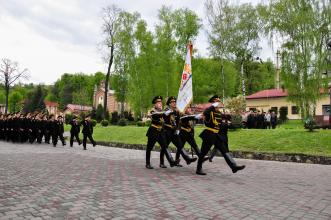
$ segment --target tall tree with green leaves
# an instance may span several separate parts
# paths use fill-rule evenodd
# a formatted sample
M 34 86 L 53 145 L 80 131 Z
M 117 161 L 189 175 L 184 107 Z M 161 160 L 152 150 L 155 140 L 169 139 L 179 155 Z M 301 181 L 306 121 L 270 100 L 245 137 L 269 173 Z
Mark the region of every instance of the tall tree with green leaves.
M 161 94 L 162 96 L 167 97 L 172 96 L 170 95 L 176 96 L 178 87 L 180 83 L 178 80 L 178 75 L 180 78 L 180 73 L 177 68 L 179 65 L 174 58 L 176 54 L 176 49 L 177 45 L 174 37 L 173 20 L 173 10 L 169 7 L 163 6 L 159 11 L 158 16 L 159 22 L 156 26 L 156 37 L 155 35 L 156 40 L 157 62 L 156 64 L 157 68 L 158 78 L 163 80 L 159 83 L 157 90 L 157 94 Z
M 15 91 L 11 93 L 9 97 L 9 108 L 10 112 L 15 112 L 21 110 L 22 105 L 23 95 L 19 92 Z
M 275 36 L 281 42 L 282 48 L 282 65 L 281 72 L 284 85 L 288 92 L 289 96 L 289 100 L 297 104 L 301 111 L 301 115 L 304 119 L 313 114 L 313 108 L 320 97 L 320 88 L 324 86 L 321 73 L 325 71 L 327 52 L 325 42 L 331 32 L 331 0 L 276 0 L 265 6 L 260 6 L 260 14 L 264 17 L 265 29 L 272 40 Z
M 128 92 L 128 88 L 130 76 L 134 74 L 135 46 L 135 41 L 134 37 L 135 33 L 136 25 L 140 16 L 138 13 L 132 13 L 122 11 L 119 16 L 118 23 L 119 21 L 117 32 L 115 36 L 116 41 L 115 45 L 118 50 L 114 57 L 114 76 L 113 74 L 115 85 L 114 83 L 115 94 L 117 101 L 121 103 L 121 117 L 123 116 L 124 110 L 124 104 L 127 99 Z
M 137 116 L 143 116 L 142 114 L 147 111 L 150 106 L 150 101 L 155 94 L 158 87 L 157 83 L 159 83 L 157 76 L 156 67 L 156 60 L 157 54 L 155 49 L 155 45 L 153 41 L 153 36 L 151 32 L 147 30 L 147 23 L 143 20 L 139 20 L 137 24 L 135 33 L 136 49 L 136 55 L 134 63 L 134 68 L 130 76 L 128 94 L 128 99 L 130 106 Z
M 258 44 L 259 40 L 260 22 L 256 8 L 250 4 L 230 5 L 229 1 L 218 0 L 215 5 L 214 1 L 208 0 L 205 5 L 208 20 L 210 28 L 208 35 L 211 55 L 215 58 L 220 60 L 221 65 L 220 72 L 221 77 L 219 83 L 222 84 L 227 84 L 227 80 L 224 73 L 224 60 L 229 59 L 239 61 L 241 74 L 238 80 L 238 86 L 245 97 L 246 93 L 246 75 L 249 75 L 246 67 L 257 53 L 259 48 Z M 223 100 L 227 95 L 223 89 L 222 94 Z
M 33 92 L 29 95 L 31 98 L 26 100 L 23 110 L 26 112 L 32 112 L 36 111 L 40 112 L 44 111 L 46 107 L 45 106 L 44 99 L 46 95 L 42 85 L 38 85 Z

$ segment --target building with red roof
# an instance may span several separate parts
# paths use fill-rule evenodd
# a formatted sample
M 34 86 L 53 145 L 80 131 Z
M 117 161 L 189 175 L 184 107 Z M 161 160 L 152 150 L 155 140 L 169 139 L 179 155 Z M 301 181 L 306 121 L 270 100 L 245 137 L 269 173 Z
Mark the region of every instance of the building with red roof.
M 301 115 L 300 115 L 298 107 L 293 103 L 287 100 L 288 94 L 287 89 L 269 89 L 267 90 L 263 90 L 250 95 L 246 97 L 246 106 L 247 110 L 258 110 L 266 112 L 272 110 L 278 113 L 280 108 L 283 107 L 287 108 L 288 112 L 288 119 L 301 119 Z M 315 114 L 318 115 L 324 116 L 328 119 L 330 100 L 327 92 L 322 89 L 320 91 L 321 97 L 316 104 Z
M 86 113 L 92 111 L 92 107 L 91 106 L 87 106 L 74 104 L 68 104 L 65 109 L 64 112 L 65 116 L 67 114 L 79 114 L 83 112 Z
M 58 113 L 58 104 L 57 102 L 45 101 L 44 100 L 45 106 L 49 114 L 57 115 Z

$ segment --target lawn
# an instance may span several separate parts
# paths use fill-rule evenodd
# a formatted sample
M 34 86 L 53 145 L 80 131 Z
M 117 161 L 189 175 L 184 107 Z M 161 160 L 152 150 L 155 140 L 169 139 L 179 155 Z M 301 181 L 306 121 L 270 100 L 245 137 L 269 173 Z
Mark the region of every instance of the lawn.
M 297 120 L 298 121 L 291 121 L 278 127 L 274 130 L 252 129 L 240 129 L 229 132 L 229 146 L 231 150 L 258 152 L 292 153 L 299 153 L 311 155 L 331 156 L 331 130 L 316 130 L 313 132 L 309 132 L 304 129 L 301 121 Z M 147 144 L 147 138 L 145 135 L 148 127 L 127 126 L 123 127 L 119 126 L 112 126 L 104 127 L 97 125 L 94 130 L 94 134 L 93 135 L 96 141 L 115 142 L 133 144 Z M 201 140 L 198 136 L 203 129 L 203 126 L 196 126 L 196 140 L 199 146 L 201 146 Z M 186 147 L 190 147 L 187 144 Z

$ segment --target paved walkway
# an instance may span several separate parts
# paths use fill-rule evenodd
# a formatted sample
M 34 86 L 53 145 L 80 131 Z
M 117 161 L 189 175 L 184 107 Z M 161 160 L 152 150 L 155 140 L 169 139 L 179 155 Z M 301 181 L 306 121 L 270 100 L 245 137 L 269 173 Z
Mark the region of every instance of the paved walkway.
M 148 170 L 144 168 L 145 151 L 89 146 L 87 151 L 83 151 L 81 146 L 74 145 L 74 148 L 59 146 L 55 148 L 50 145 L 11 144 L 0 141 L 0 219 L 152 219 L 257 219 L 331 219 L 331 166 L 265 161 L 244 160 L 236 159 L 241 164 L 246 164 L 247 168 L 243 171 L 233 175 L 222 158 L 218 158 L 212 163 L 206 162 L 204 168 L 208 175 L 204 176 L 195 175 L 195 164 L 178 168 L 173 168 Z M 157 167 L 159 153 L 153 152 L 153 166 Z

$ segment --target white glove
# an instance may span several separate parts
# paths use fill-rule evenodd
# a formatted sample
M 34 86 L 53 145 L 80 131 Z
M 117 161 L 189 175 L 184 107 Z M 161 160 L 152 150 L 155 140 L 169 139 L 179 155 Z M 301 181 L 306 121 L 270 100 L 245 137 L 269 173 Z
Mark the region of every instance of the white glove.
M 165 113 L 166 116 L 167 114 L 167 116 L 174 111 L 170 110 L 167 110 Z
M 194 118 L 197 119 L 201 119 L 202 117 L 202 115 L 201 114 L 197 114 L 197 116 L 196 114 Z
M 219 107 L 217 106 L 221 103 L 218 102 L 214 102 L 216 103 L 212 103 L 212 106 L 217 107 Z
M 181 130 L 176 130 L 175 133 L 175 135 L 179 135 L 180 131 Z

